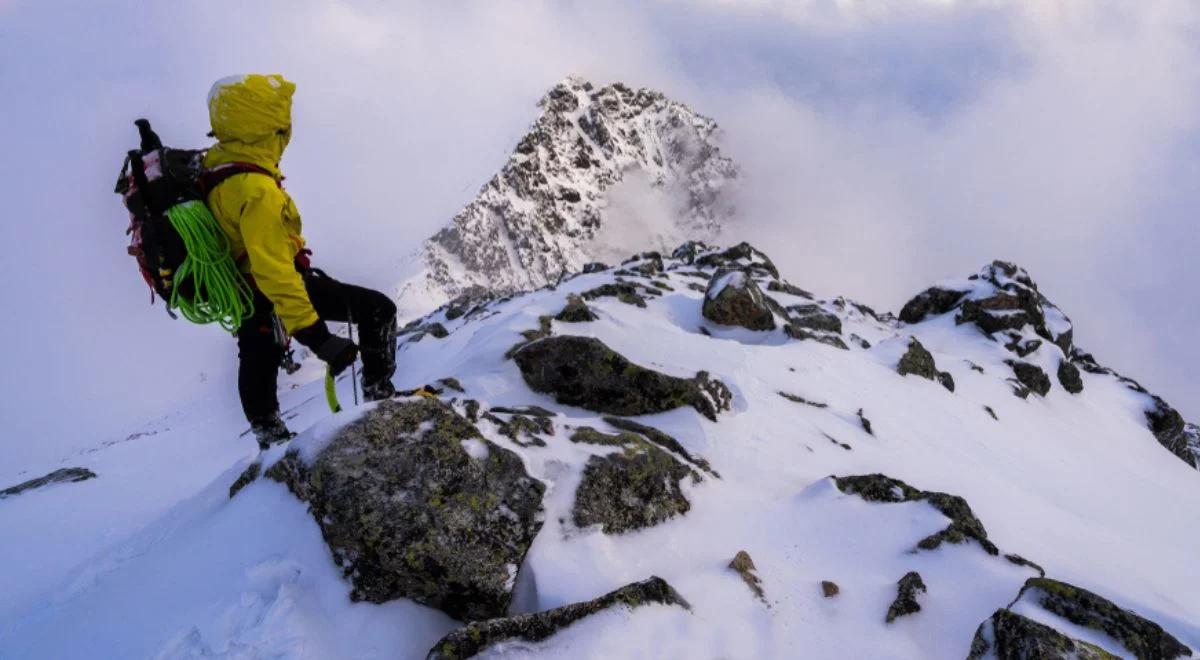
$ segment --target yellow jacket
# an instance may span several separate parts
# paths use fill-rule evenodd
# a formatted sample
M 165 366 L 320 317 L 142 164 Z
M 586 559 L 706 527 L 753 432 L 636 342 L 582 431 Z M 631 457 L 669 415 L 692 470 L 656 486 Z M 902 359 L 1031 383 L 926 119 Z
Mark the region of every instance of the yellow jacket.
M 279 161 L 291 135 L 291 98 L 296 87 L 280 75 L 255 75 L 217 81 L 210 93 L 208 103 L 211 125 L 218 142 L 207 153 L 204 164 L 208 168 L 231 162 L 251 163 L 269 171 L 276 180 L 255 173 L 239 174 L 229 177 L 210 192 L 207 200 L 209 208 L 230 240 L 233 256 L 275 307 L 275 311 L 288 333 L 311 326 L 319 321 L 294 262 L 295 255 L 304 247 L 299 213 L 292 199 L 278 184 L 281 179 Z

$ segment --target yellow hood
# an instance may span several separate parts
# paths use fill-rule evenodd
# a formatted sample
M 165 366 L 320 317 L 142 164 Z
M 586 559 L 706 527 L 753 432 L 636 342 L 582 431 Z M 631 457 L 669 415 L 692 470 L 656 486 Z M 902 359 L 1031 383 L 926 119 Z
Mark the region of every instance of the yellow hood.
M 207 99 L 212 130 L 219 143 L 210 153 L 206 163 L 210 167 L 223 162 L 248 161 L 270 169 L 278 175 L 278 163 L 291 135 L 291 108 L 295 85 L 278 74 L 251 74 L 219 80 L 213 86 Z

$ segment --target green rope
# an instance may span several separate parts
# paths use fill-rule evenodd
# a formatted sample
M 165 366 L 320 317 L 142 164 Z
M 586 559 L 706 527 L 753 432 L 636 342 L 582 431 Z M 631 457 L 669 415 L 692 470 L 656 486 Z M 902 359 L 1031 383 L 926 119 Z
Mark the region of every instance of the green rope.
M 227 331 L 235 332 L 245 318 L 253 314 L 253 292 L 231 257 L 228 238 L 206 206 L 202 201 L 194 200 L 175 205 L 167 210 L 167 216 L 185 244 L 187 256 L 173 276 L 174 282 L 168 304 L 170 308 L 178 309 L 187 320 L 200 324 L 217 323 Z M 180 294 L 180 286 L 187 277 L 191 278 L 194 293 L 190 298 Z

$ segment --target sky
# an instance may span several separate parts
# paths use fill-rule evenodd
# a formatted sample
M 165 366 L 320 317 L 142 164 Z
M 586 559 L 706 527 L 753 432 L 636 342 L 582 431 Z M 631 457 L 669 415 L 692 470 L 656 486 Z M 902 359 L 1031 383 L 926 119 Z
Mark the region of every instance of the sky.
M 1075 323 L 1077 343 L 1171 402 L 1192 420 L 1200 419 L 1199 328 L 1200 234 L 1194 227 L 1200 192 L 1200 6 L 1189 0 L 971 2 L 842 0 L 674 0 L 591 2 L 257 2 L 151 3 L 0 0 L 0 190 L 5 201 L 0 230 L 0 301 L 11 317 L 0 329 L 5 354 L 0 396 L 0 461 L 30 469 L 53 466 L 70 452 L 123 436 L 185 405 L 236 406 L 234 342 L 218 329 L 171 321 L 150 298 L 125 250 L 127 217 L 112 189 L 125 151 L 137 145 L 132 119 L 148 116 L 168 144 L 198 147 L 207 144 L 206 93 L 217 78 L 244 72 L 280 72 L 296 82 L 294 137 L 282 163 L 319 265 L 342 279 L 390 290 L 406 255 L 453 216 L 502 164 L 537 112 L 536 100 L 564 75 L 656 88 L 714 118 L 724 129 L 725 150 L 744 168 L 744 185 L 727 239 L 761 244 L 793 282 L 827 296 L 844 294 L 881 309 L 898 310 L 909 297 L 941 278 L 968 275 L 995 257 L 1019 262 Z

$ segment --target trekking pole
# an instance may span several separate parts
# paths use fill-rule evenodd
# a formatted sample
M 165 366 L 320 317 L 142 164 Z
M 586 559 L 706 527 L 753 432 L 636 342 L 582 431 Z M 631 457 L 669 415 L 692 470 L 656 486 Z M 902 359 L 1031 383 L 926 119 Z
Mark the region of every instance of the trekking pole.
M 358 381 L 356 373 L 356 365 L 357 359 L 351 363 L 352 384 L 353 392 L 353 398 L 355 406 L 359 405 L 358 386 Z M 347 325 L 348 337 L 351 342 L 354 343 L 353 326 L 353 320 L 350 306 L 347 304 Z

